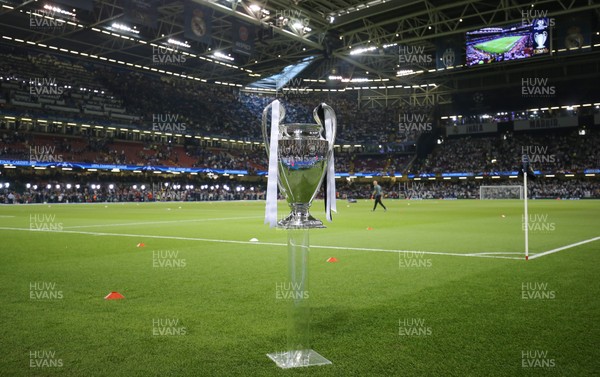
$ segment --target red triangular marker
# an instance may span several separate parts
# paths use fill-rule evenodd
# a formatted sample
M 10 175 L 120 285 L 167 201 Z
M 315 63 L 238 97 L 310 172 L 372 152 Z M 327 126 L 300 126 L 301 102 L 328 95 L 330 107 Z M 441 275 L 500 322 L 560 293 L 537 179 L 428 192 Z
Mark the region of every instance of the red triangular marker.
M 145 244 L 143 243 L 138 243 L 136 247 L 145 247 Z
M 331 262 L 330 263 L 334 262 L 338 262 L 338 259 L 334 257 L 329 257 L 331 258 L 327 259 L 327 262 Z
M 125 297 L 121 294 L 117 292 L 111 292 L 107 296 L 106 295 L 104 299 L 108 300 L 112 300 L 125 299 Z
M 367 227 L 367 230 L 373 230 L 373 228 L 371 227 Z

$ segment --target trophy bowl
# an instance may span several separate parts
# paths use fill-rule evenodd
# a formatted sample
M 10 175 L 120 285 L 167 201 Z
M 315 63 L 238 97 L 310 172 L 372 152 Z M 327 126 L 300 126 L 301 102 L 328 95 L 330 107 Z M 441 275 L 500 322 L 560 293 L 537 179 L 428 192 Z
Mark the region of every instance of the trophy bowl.
M 333 138 L 336 131 L 332 131 L 331 140 L 327 140 L 323 136 L 324 129 L 319 112 L 330 111 L 333 115 L 333 110 L 328 106 L 322 103 L 314 112 L 315 121 L 319 122 L 314 124 L 306 123 L 298 123 L 278 124 L 277 164 L 278 168 L 278 185 L 281 192 L 285 197 L 291 211 L 289 215 L 277 223 L 277 227 L 286 229 L 305 228 L 324 228 L 323 222 L 315 218 L 310 214 L 309 209 L 322 183 L 326 172 L 329 155 L 333 152 Z M 263 134 L 268 155 L 270 150 L 267 134 L 266 115 L 272 103 L 263 111 Z M 283 119 L 284 111 L 282 111 L 281 119 Z

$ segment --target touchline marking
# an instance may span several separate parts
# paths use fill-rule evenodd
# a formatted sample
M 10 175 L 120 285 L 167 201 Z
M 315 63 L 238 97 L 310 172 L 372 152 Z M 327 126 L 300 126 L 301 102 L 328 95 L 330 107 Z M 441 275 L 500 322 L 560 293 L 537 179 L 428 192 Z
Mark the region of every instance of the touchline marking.
M 500 259 L 511 259 L 518 260 L 523 258 L 509 257 L 498 256 L 492 255 L 470 254 L 443 252 L 420 251 L 414 250 L 399 250 L 391 249 L 369 248 L 346 247 L 334 246 L 328 246 L 310 245 L 311 248 L 329 249 L 342 250 L 365 251 L 377 251 L 381 252 L 402 253 L 436 255 L 452 256 L 471 257 L 495 258 Z
M 596 237 L 582 241 L 564 246 L 533 255 L 534 256 L 529 256 L 529 260 L 551 254 L 564 250 L 595 241 L 600 240 L 600 236 Z
M 503 255 L 512 254 L 521 255 L 524 253 L 520 252 L 483 252 L 479 253 L 472 253 L 469 255 Z
M 118 233 L 96 232 L 83 231 L 65 230 L 60 231 L 22 228 L 0 227 L 0 230 L 5 230 L 28 231 L 46 233 L 60 233 L 79 234 L 99 236 L 112 236 L 131 237 L 144 238 L 167 239 L 197 241 L 221 243 L 248 244 L 273 245 L 274 246 L 284 246 L 288 244 L 284 243 L 253 242 L 247 241 L 225 240 L 190 237 L 172 236 L 150 235 L 136 234 Z
M 140 225 L 163 224 L 173 223 L 196 222 L 216 221 L 229 220 L 237 220 L 252 219 L 263 218 L 260 216 L 253 217 L 241 217 L 219 218 L 200 219 L 178 220 L 150 222 L 121 223 L 101 224 L 95 225 L 91 225 L 73 226 L 63 227 L 63 229 L 88 228 L 103 227 L 119 226 Z
M 65 230 L 59 231 L 22 228 L 0 227 L 0 230 L 31 231 L 34 232 L 60 233 L 79 234 L 99 236 L 112 236 L 144 238 L 165 239 L 208 242 L 258 245 L 273 246 L 286 246 L 286 243 L 262 242 L 227 240 L 214 239 L 191 237 L 171 236 L 131 234 L 119 233 L 96 232 Z M 386 252 L 395 253 L 406 253 L 449 256 L 474 257 L 521 260 L 522 258 L 491 255 L 465 254 L 457 253 L 436 252 L 408 250 L 402 250 L 371 248 L 345 247 L 341 246 L 310 245 L 310 248 L 342 250 Z

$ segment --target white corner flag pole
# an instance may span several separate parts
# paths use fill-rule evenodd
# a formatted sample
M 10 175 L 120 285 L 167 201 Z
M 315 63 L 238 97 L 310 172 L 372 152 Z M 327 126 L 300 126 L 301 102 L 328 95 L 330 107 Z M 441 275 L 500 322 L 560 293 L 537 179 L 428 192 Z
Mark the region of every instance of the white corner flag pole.
M 527 171 L 524 171 L 523 178 L 524 176 L 524 223 L 523 221 L 525 236 L 525 259 L 528 260 L 529 249 L 528 236 L 528 198 L 527 175 Z

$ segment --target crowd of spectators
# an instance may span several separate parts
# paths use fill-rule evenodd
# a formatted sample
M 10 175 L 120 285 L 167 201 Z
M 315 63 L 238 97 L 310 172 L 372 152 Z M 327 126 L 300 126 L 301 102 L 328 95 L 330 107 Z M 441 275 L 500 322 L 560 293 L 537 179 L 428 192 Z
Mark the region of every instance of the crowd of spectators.
M 243 92 L 237 88 L 204 83 L 181 78 L 123 69 L 45 54 L 37 54 L 16 48 L 2 47 L 0 53 L 0 110 L 29 117 L 45 117 L 49 116 L 92 124 L 123 126 L 131 126 L 141 129 L 157 129 L 154 119 L 168 115 L 176 117 L 177 128 L 193 133 L 242 140 L 262 141 L 261 120 L 263 110 L 276 96 Z M 407 135 L 398 131 L 397 127 L 399 110 L 395 108 L 372 108 L 360 106 L 355 92 L 339 93 L 311 92 L 311 95 L 302 95 L 279 97 L 284 102 L 287 115 L 284 122 L 314 122 L 313 109 L 321 102 L 326 102 L 335 110 L 338 121 L 338 142 L 343 143 L 372 143 L 395 142 L 405 140 Z M 55 83 L 57 92 L 47 96 L 36 94 L 36 85 L 47 82 Z
M 168 114 L 175 115 L 178 126 L 184 126 L 186 132 L 240 140 L 262 140 L 261 119 L 263 110 L 276 96 L 244 92 L 236 88 L 208 84 L 185 79 L 123 69 L 45 54 L 33 54 L 17 48 L 0 47 L 0 112 L 8 113 L 16 111 L 21 115 L 61 118 L 65 120 L 117 126 L 123 124 L 141 129 L 153 129 L 155 120 Z M 544 133 L 505 133 L 492 136 L 460 136 L 447 138 L 425 158 L 415 160 L 416 142 L 420 133 L 400 127 L 399 119 L 415 112 L 429 114 L 427 121 L 433 121 L 434 108 L 421 109 L 396 107 L 389 108 L 361 106 L 354 92 L 339 93 L 313 92 L 309 95 L 293 95 L 282 98 L 286 111 L 284 122 L 314 122 L 313 109 L 323 101 L 335 109 L 338 121 L 337 144 L 362 144 L 362 150 L 341 149 L 336 155 L 336 171 L 340 172 L 391 175 L 395 173 L 494 172 L 519 170 L 524 153 L 528 155 L 533 169 L 553 173 L 581 173 L 583 169 L 600 167 L 600 133 L 593 131 L 584 136 L 577 135 L 577 131 Z M 251 175 L 267 169 L 266 153 L 261 148 L 241 149 L 206 145 L 187 137 L 183 146 L 164 139 L 159 141 L 141 133 L 141 141 L 121 140 L 119 135 L 104 136 L 90 128 L 72 128 L 64 135 L 57 135 L 55 125 L 49 122 L 44 135 L 41 129 L 24 130 L 18 127 L 10 129 L 0 122 L 0 159 L 31 159 L 32 150 L 47 146 L 64 161 L 118 164 L 179 166 L 248 171 Z M 444 197 L 467 198 L 478 197 L 478 186 L 466 181 L 457 182 L 431 182 L 421 196 L 427 198 Z M 584 198 L 595 187 L 570 186 L 563 182 L 564 186 L 532 187 L 535 195 L 565 196 L 565 188 Z M 49 79 L 61 88 L 60 94 L 46 98 L 32 90 L 32 81 Z M 526 116 L 518 112 L 493 117 L 494 122 L 519 119 Z M 390 187 L 390 197 L 402 197 L 403 191 Z M 483 120 L 466 117 L 459 120 L 462 125 Z M 348 186 L 344 196 L 364 189 Z M 130 197 L 130 191 L 117 197 Z M 539 116 L 552 116 L 548 112 Z
M 184 167 L 193 167 L 230 170 L 245 170 L 252 174 L 267 170 L 266 152 L 263 148 L 243 149 L 208 147 L 201 146 L 197 140 L 192 139 L 184 146 L 178 146 L 168 142 L 157 142 L 153 141 L 120 143 L 120 141 L 111 137 L 104 138 L 87 135 L 76 137 L 49 136 L 32 132 L 6 131 L 0 125 L 0 159 L 13 160 L 32 160 L 31 148 L 51 148 L 54 155 L 60 157 L 60 162 L 77 162 L 111 164 L 125 164 L 143 166 L 155 166 L 160 165 Z M 391 153 L 364 154 L 343 151 L 335 155 L 336 171 L 354 173 L 365 172 L 386 174 L 390 175 L 403 170 L 412 157 L 411 155 L 398 155 Z M 127 153 L 132 150 L 136 153 Z
M 67 186 L 56 181 L 47 181 L 39 184 L 29 184 L 25 190 L 15 190 L 11 188 L 0 188 L 0 204 L 58 203 L 88 203 L 111 202 L 160 202 L 183 201 L 209 201 L 232 200 L 258 200 L 265 199 L 265 191 L 261 184 L 249 186 L 220 184 L 212 182 L 208 184 L 179 186 L 174 187 L 152 185 L 110 184 L 87 186 L 71 185 Z
M 597 147 L 600 142 L 600 132 L 589 132 L 585 135 L 579 135 L 577 129 L 567 133 L 519 134 L 476 137 L 467 136 L 465 137 L 449 138 L 435 148 L 427 158 L 416 160 L 411 169 L 413 173 L 469 172 L 485 172 L 512 171 L 517 170 L 522 166 L 523 156 L 527 155 L 533 169 L 543 172 L 561 173 L 580 172 L 587 168 L 597 168 L 600 164 L 600 151 Z
M 176 201 L 260 200 L 265 200 L 265 182 L 253 183 L 211 182 L 194 185 L 176 186 L 148 185 L 124 183 L 77 187 L 67 186 L 56 181 L 45 181 L 38 184 L 31 184 L 25 189 L 19 190 L 9 187 L 0 188 L 0 204 L 51 203 L 137 202 L 159 201 L 163 202 Z M 430 199 L 480 199 L 481 181 L 435 181 L 382 183 L 385 199 L 409 199 L 413 200 Z M 530 181 L 528 189 L 530 199 L 581 199 L 600 198 L 600 183 L 594 179 L 573 179 L 567 180 L 547 179 Z M 371 183 L 344 182 L 340 181 L 337 185 L 337 200 L 355 200 L 370 199 L 373 191 Z M 504 181 L 502 185 L 518 185 L 522 182 Z M 322 193 L 318 193 L 317 198 L 322 198 Z
M 480 199 L 480 186 L 486 184 L 479 181 L 458 180 L 460 181 L 427 181 L 383 184 L 385 197 L 393 199 Z M 529 197 L 533 199 L 577 199 L 600 198 L 600 183 L 594 179 L 573 179 L 567 180 L 549 179 L 530 181 L 528 185 Z M 372 185 L 361 183 L 341 184 L 337 187 L 340 199 L 369 199 L 373 191 Z M 488 182 L 487 185 L 522 185 L 522 181 L 517 182 L 512 180 L 492 183 Z

